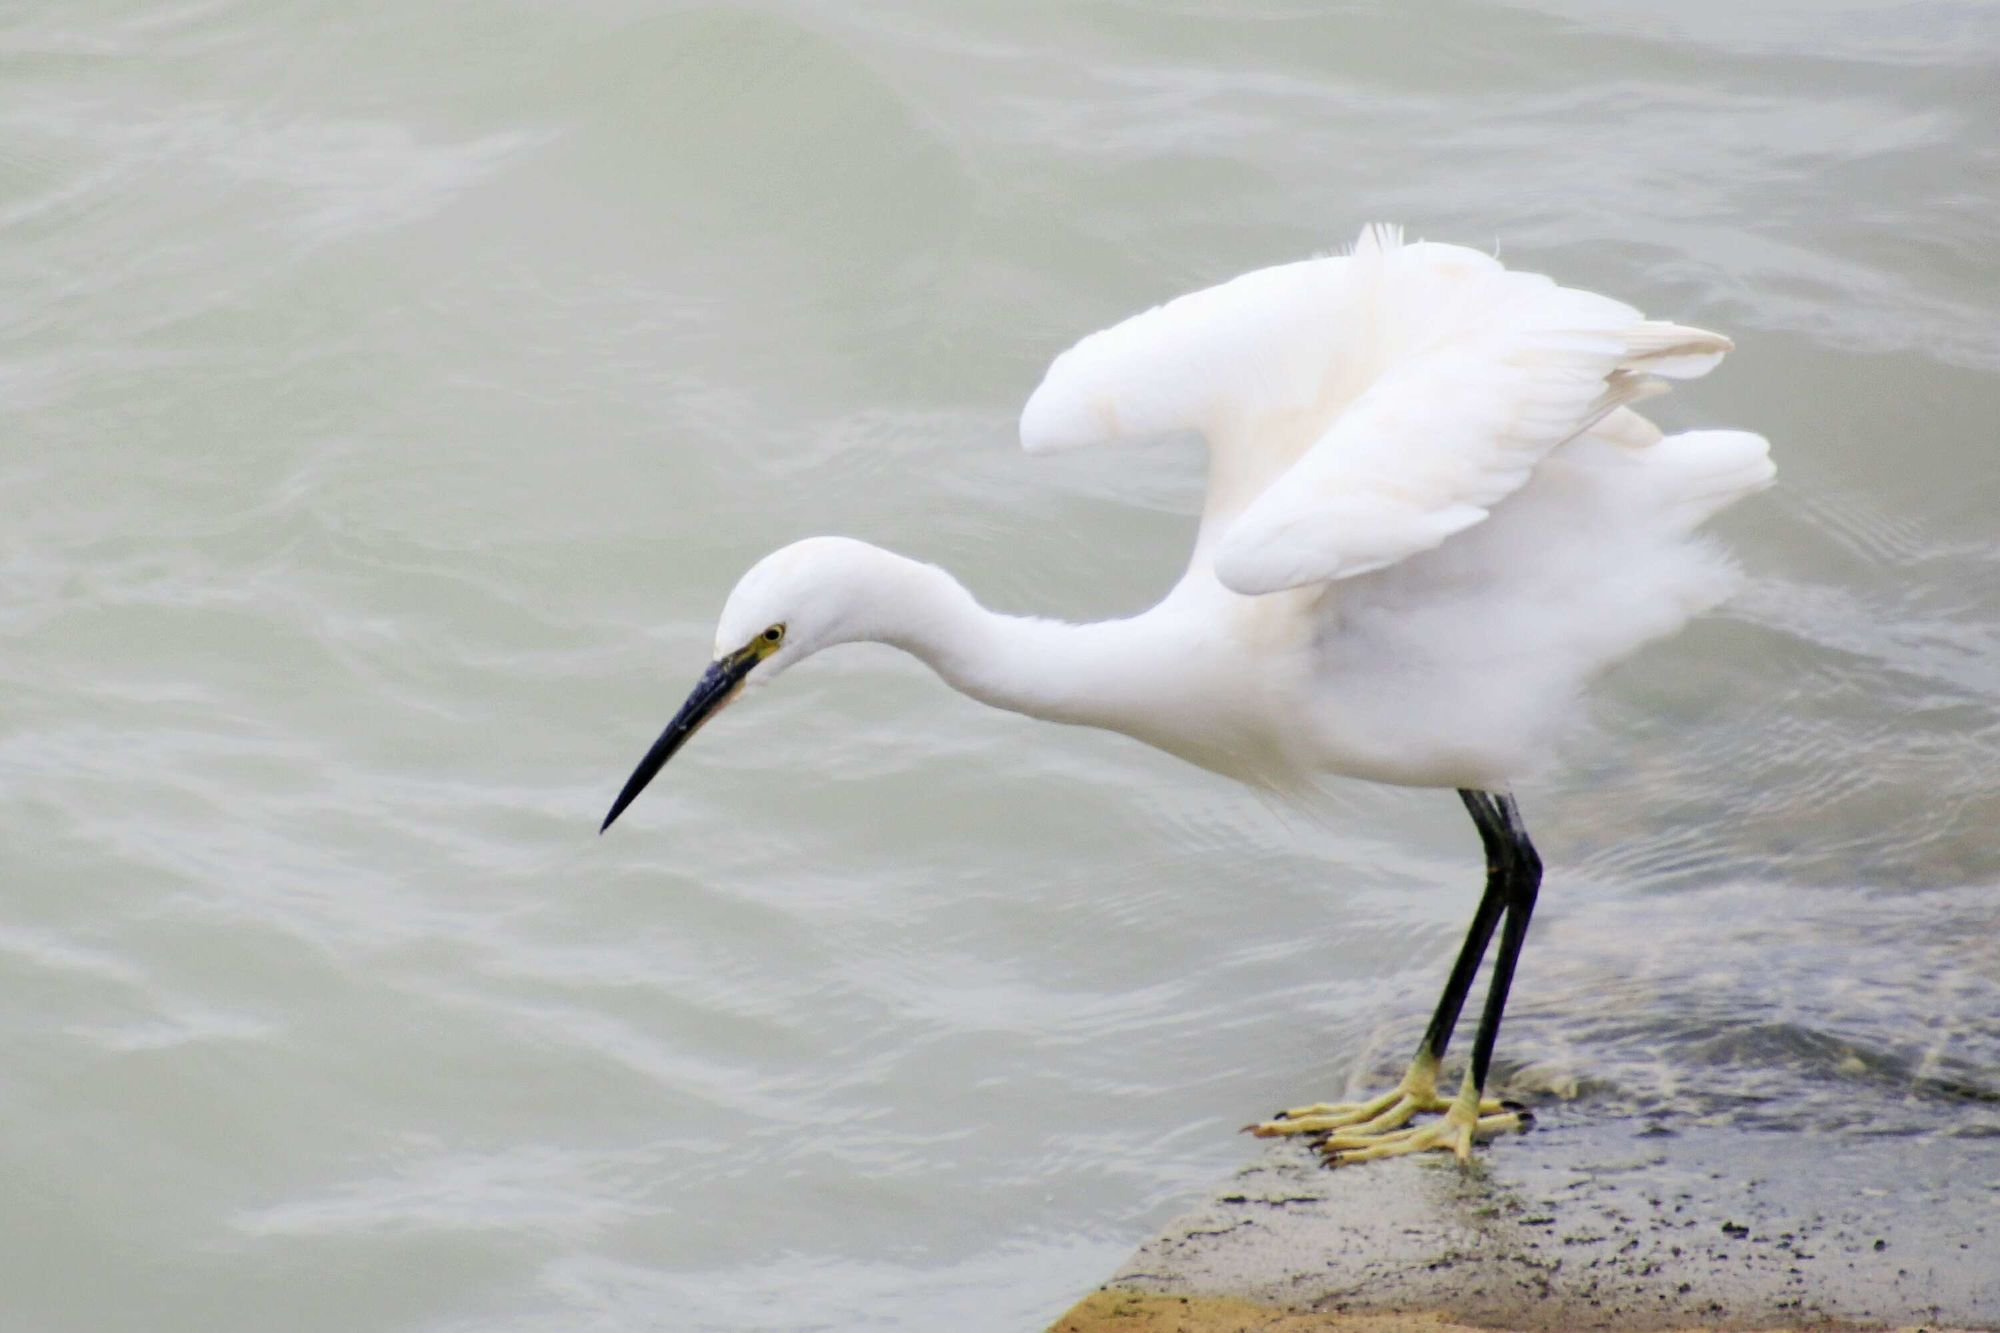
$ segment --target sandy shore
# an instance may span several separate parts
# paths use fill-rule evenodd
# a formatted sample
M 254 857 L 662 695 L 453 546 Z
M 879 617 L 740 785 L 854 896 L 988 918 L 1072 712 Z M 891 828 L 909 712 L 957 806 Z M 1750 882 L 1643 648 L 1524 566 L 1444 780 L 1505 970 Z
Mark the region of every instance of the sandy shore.
M 1222 1298 L 1154 1296 L 1128 1292 L 1101 1291 L 1083 1300 L 1051 1328 L 1052 1333 L 1323 1333 L 1495 1333 L 1491 1328 L 1458 1322 L 1439 1312 L 1348 1314 L 1283 1311 L 1245 1301 Z M 1819 1322 L 1808 1325 L 1790 1324 L 1744 1333 L 1787 1333 L 1805 1328 L 1830 1333 L 1853 1325 Z M 1895 1333 L 1968 1333 L 1939 1325 L 1910 1325 Z M 1711 1324 L 1668 1331 L 1672 1333 L 1715 1333 L 1719 1326 Z
M 1437 1157 L 1327 1172 L 1299 1145 L 1280 1142 L 1147 1244 L 1104 1286 L 1054 1324 L 1055 1333 L 1302 1333 L 1319 1329 L 1377 1333 L 1448 1333 L 1462 1329 L 1577 1330 L 2000 1329 L 2000 1142 L 1990 1138 L 1829 1136 L 1597 1120 L 1575 1108 L 1554 1108 L 1531 1133 L 1489 1144 L 1471 1169 Z

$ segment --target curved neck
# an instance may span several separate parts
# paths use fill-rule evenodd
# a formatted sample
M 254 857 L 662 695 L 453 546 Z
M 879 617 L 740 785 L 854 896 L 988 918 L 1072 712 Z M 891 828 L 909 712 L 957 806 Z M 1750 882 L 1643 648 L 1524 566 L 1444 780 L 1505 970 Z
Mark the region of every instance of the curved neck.
M 1139 620 L 1122 620 L 1081 624 L 995 613 L 981 606 L 962 585 L 940 568 L 893 556 L 894 565 L 883 570 L 884 586 L 866 631 L 855 636 L 891 645 L 920 659 L 958 691 L 992 706 L 1049 720 L 1122 729 L 1119 723 L 1130 707 L 1136 666 L 1145 659 L 1137 643 Z

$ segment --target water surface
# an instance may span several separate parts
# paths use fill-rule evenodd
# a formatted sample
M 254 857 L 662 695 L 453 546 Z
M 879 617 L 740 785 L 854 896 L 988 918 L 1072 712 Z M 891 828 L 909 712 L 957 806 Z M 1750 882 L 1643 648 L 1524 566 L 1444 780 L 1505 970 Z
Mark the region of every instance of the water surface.
M 833 654 L 715 724 L 608 839 L 593 834 L 611 794 L 701 666 L 726 588 L 765 549 L 816 531 L 854 534 L 948 565 L 993 606 L 1085 618 L 1137 609 L 1172 583 L 1198 506 L 1200 459 L 1174 447 L 1026 459 L 1012 418 L 1049 357 L 1079 335 L 1178 290 L 1347 243 L 1365 220 L 1390 219 L 1738 337 L 1725 368 L 1657 406 L 1669 426 L 1748 425 L 1773 439 L 1783 484 L 1719 522 L 1750 575 L 1736 604 L 1612 674 L 1561 764 L 1520 794 L 1552 870 L 1501 1054 L 1513 1082 L 1764 1133 L 2000 1133 L 2000 550 L 1992 421 L 2000 410 L 2000 10 L 1969 3 L 1307 5 L 1083 3 L 783 5 L 40 2 L 0 9 L 0 1158 L 0 1326 L 41 1330 L 1027 1329 L 1051 1317 L 1192 1193 L 1252 1151 L 1233 1128 L 1284 1103 L 1366 1086 L 1405 1057 L 1477 894 L 1477 842 L 1452 797 L 1351 787 L 1317 824 L 1126 741 L 978 710 L 885 649 Z M 1857 1116 L 1857 1088 L 1898 1108 Z

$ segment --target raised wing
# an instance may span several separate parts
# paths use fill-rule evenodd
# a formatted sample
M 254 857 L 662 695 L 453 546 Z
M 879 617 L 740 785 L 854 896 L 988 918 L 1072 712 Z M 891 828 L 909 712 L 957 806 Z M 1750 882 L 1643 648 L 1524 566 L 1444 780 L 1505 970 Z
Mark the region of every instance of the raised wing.
M 1251 272 L 1215 287 L 1189 293 L 1089 336 L 1056 358 L 1024 409 L 1020 423 L 1022 446 L 1030 453 L 1050 452 L 1110 441 L 1191 432 L 1204 436 L 1210 449 L 1211 471 L 1203 528 L 1240 510 L 1298 458 L 1343 399 L 1366 385 L 1358 374 L 1343 385 L 1342 367 L 1360 367 L 1366 349 L 1351 311 L 1351 257 L 1310 260 Z
M 1402 243 L 1392 231 L 1366 230 L 1353 255 L 1259 271 L 1167 304 L 1086 339 L 1056 362 L 1023 413 L 1023 443 L 1032 451 L 1180 430 L 1201 432 L 1211 451 L 1210 487 L 1196 559 L 1207 553 L 1221 582 L 1242 593 L 1261 593 L 1360 574 L 1426 550 L 1485 518 L 1491 505 L 1521 486 L 1545 455 L 1618 407 L 1663 388 L 1652 376 L 1687 377 L 1707 372 L 1731 346 L 1720 335 L 1647 320 L 1621 302 L 1507 270 L 1490 257 L 1454 246 Z

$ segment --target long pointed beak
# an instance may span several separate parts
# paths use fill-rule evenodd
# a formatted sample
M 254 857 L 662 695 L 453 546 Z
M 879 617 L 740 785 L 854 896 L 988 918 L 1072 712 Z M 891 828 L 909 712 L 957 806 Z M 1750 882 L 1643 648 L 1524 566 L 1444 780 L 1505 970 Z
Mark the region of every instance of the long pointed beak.
M 600 827 L 600 834 L 607 830 L 697 729 L 733 699 L 750 671 L 762 658 L 747 650 L 718 660 L 710 665 L 675 716 L 636 767 Z

